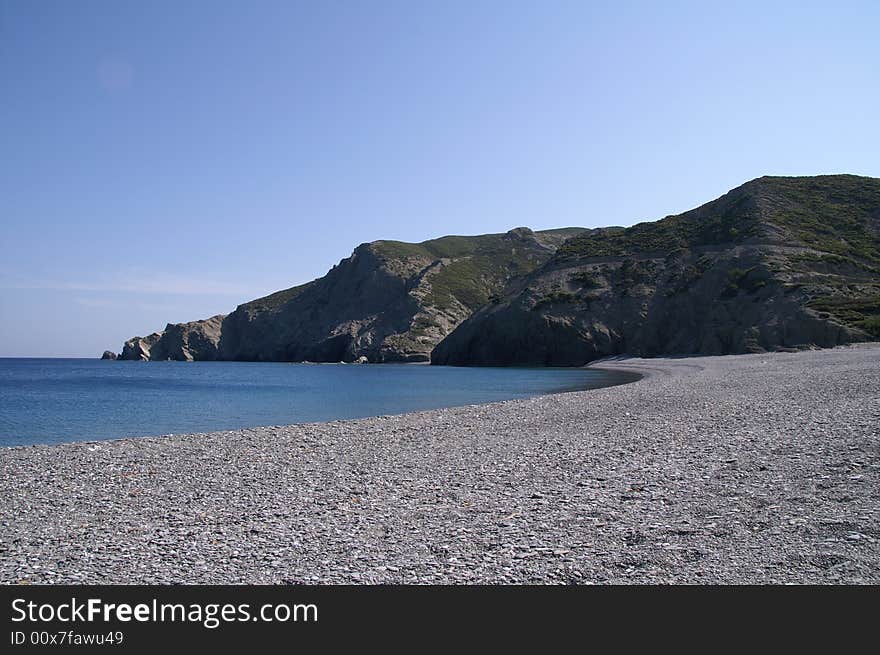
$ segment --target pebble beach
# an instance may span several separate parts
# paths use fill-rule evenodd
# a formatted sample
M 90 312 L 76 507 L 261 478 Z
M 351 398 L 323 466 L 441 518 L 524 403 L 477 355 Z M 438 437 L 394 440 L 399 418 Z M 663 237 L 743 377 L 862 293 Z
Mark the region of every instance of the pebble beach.
M 641 373 L 639 381 L 609 388 L 368 419 L 184 435 L 0 449 L 0 583 L 334 583 L 475 584 L 785 583 L 880 584 L 880 343 L 825 350 L 731 356 L 612 360 L 593 366 Z

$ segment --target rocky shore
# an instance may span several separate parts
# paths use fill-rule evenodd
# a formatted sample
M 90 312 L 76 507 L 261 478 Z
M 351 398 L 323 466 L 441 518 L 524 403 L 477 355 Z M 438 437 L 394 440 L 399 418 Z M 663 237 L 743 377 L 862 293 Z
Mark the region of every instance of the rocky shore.
M 248 429 L 230 432 L 0 449 L 0 583 L 880 583 L 880 344 L 868 344 L 830 350 L 718 357 L 605 361 L 598 366 L 644 372 L 641 381 L 607 389 L 353 421 Z

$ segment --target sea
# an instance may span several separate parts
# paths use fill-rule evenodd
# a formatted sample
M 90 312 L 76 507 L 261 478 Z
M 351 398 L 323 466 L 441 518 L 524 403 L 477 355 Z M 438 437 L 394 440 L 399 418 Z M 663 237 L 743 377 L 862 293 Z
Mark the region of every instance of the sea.
M 361 418 L 530 397 L 536 395 L 606 387 L 626 381 L 625 374 L 581 368 L 472 368 L 401 364 L 366 365 L 223 362 L 148 362 L 47 358 L 0 358 L 0 447 L 229 430 L 251 427 Z

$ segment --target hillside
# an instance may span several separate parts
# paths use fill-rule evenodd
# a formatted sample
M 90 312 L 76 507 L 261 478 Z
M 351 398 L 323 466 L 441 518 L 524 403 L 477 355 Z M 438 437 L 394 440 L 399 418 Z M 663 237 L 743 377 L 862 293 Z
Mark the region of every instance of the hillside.
M 833 345 L 880 338 L 880 179 L 837 175 L 799 178 L 765 177 L 753 180 L 692 211 L 627 228 L 594 230 L 569 239 L 543 267 L 511 283 L 506 291 L 468 319 L 439 344 L 431 356 L 434 364 L 475 365 L 579 365 L 607 355 L 722 354 Z
M 130 339 L 124 346 L 119 359 L 153 360 L 350 361 L 366 358 L 369 362 L 398 362 L 427 361 L 434 346 L 466 318 L 502 291 L 510 280 L 530 272 L 548 260 L 561 244 L 584 229 L 572 228 L 534 232 L 524 227 L 501 234 L 474 236 L 448 236 L 416 244 L 393 241 L 379 241 L 363 244 L 320 279 L 242 304 L 231 314 L 183 324 L 169 324 L 163 332 Z

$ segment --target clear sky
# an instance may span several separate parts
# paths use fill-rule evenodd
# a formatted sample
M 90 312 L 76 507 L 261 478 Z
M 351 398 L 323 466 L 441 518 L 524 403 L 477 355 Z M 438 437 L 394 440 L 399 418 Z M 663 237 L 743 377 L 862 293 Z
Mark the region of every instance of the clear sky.
M 0 356 L 93 356 L 165 325 L 231 311 L 239 303 L 319 276 L 361 242 L 383 238 L 416 241 L 441 235 L 498 232 L 522 225 L 533 227 L 627 225 L 690 209 L 756 176 L 847 172 L 880 177 L 880 2 L 723 2 L 387 1 L 241 2 L 2 0 L 0 9 Z

